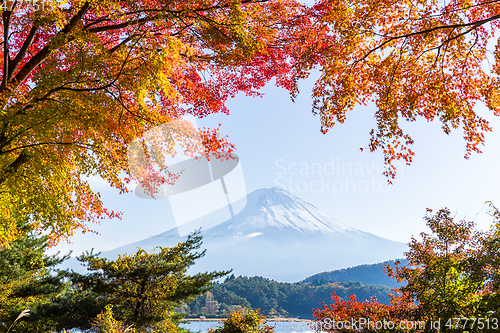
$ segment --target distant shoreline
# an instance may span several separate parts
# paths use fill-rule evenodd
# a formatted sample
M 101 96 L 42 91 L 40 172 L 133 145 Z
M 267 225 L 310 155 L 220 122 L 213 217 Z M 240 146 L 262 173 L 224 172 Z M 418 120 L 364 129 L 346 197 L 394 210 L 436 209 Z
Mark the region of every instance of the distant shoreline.
M 288 318 L 266 318 L 267 323 L 268 322 L 307 322 L 312 321 L 312 319 L 308 319 Z M 190 321 L 197 322 L 213 322 L 224 321 L 227 319 L 225 318 L 204 318 L 202 319 L 198 318 L 184 318 L 180 320 L 183 322 L 192 322 Z

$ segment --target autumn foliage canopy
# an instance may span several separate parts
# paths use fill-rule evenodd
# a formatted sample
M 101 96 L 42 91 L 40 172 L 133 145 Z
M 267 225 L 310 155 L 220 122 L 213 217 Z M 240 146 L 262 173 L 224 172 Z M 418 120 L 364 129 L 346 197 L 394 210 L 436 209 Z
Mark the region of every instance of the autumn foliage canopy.
M 88 223 L 120 215 L 104 208 L 99 196 L 90 187 L 86 177 L 99 176 L 121 191 L 126 191 L 124 175 L 130 174 L 127 158 L 127 143 L 151 128 L 189 114 L 200 117 L 219 112 L 229 112 L 224 103 L 239 92 L 254 96 L 274 76 L 278 85 L 296 91 L 288 55 L 283 45 L 292 37 L 286 22 L 295 19 L 302 6 L 293 1 L 194 1 L 112 1 L 76 1 L 32 3 L 8 0 L 3 12 L 2 83 L 0 87 L 0 247 L 20 235 L 15 221 L 27 217 L 36 230 L 48 230 L 52 243 L 71 235 L 75 229 L 88 230 Z M 207 150 L 224 150 L 232 147 L 213 130 L 207 129 L 200 132 Z M 171 138 L 165 137 L 164 150 L 169 153 Z
M 396 263 L 396 267 L 386 266 L 386 272 L 404 285 L 396 289 L 390 305 L 378 303 L 376 299 L 358 301 L 354 296 L 349 300 L 342 300 L 333 293 L 332 297 L 333 303 L 314 310 L 316 332 L 332 331 L 345 332 L 352 331 L 352 327 L 346 328 L 346 323 L 356 323 L 358 332 L 497 332 L 500 327 L 499 276 L 498 272 L 500 247 L 500 211 L 492 205 L 491 214 L 494 220 L 490 231 L 476 231 L 473 221 L 456 221 L 447 207 L 436 211 L 429 210 L 425 220 L 432 233 L 421 233 L 420 240 L 413 238 L 409 245 L 409 251 L 405 253 L 407 264 Z
M 309 6 L 293 0 L 159 0 L 125 1 L 107 0 L 29 1 L 7 0 L 2 7 L 3 33 L 0 61 L 0 247 L 21 236 L 16 221 L 27 218 L 35 230 L 47 232 L 53 244 L 78 230 L 89 231 L 89 223 L 120 215 L 104 207 L 98 194 L 90 188 L 87 177 L 98 176 L 122 191 L 127 191 L 126 181 L 133 176 L 127 162 L 127 144 L 153 127 L 179 119 L 188 114 L 200 117 L 219 112 L 229 112 L 224 103 L 239 93 L 258 97 L 258 90 L 272 80 L 295 96 L 298 92 L 297 81 L 308 77 L 315 68 L 322 73 L 313 90 L 313 112 L 320 116 L 323 133 L 342 121 L 356 105 L 375 103 L 377 126 L 372 130 L 369 150 L 383 150 L 389 179 L 395 175 L 394 160 L 412 161 L 412 137 L 403 130 L 402 122 L 420 119 L 441 121 L 445 133 L 461 127 L 466 144 L 466 156 L 479 149 L 491 127 L 486 119 L 477 114 L 475 105 L 484 104 L 495 115 L 500 115 L 498 47 L 490 54 L 487 48 L 498 30 L 500 7 L 497 1 L 453 0 L 445 3 L 430 1 L 319 0 Z M 206 151 L 228 151 L 234 148 L 213 129 L 202 129 L 200 133 Z M 167 133 L 162 139 L 164 153 L 172 153 L 171 138 Z
M 476 106 L 483 104 L 496 116 L 500 115 L 499 45 L 495 46 L 499 26 L 500 6 L 498 1 L 474 1 L 454 0 L 448 1 L 416 0 L 391 1 L 385 0 L 318 0 L 311 9 L 312 29 L 318 31 L 318 39 L 310 51 L 310 56 L 302 58 L 304 68 L 318 64 L 322 74 L 313 91 L 314 111 L 321 116 L 322 128 L 325 132 L 336 124 L 344 122 L 347 113 L 357 106 L 375 102 L 377 127 L 371 131 L 370 151 L 382 149 L 385 155 L 386 175 L 393 177 L 396 171 L 391 163 L 397 159 L 410 163 L 414 154 L 409 146 L 413 143 L 412 137 L 401 126 L 404 121 L 414 121 L 420 118 L 430 121 L 439 120 L 445 133 L 461 128 L 466 144 L 465 158 L 478 150 L 484 142 L 484 134 L 492 129 L 487 120 L 478 114 Z

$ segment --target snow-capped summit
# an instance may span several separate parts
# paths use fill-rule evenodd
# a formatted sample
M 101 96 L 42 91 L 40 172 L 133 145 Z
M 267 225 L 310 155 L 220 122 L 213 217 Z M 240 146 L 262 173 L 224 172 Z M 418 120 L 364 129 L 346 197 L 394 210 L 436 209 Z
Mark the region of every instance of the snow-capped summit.
M 332 234 L 336 233 L 355 232 L 356 230 L 341 223 L 331 218 L 310 204 L 287 191 L 276 187 L 269 189 L 262 189 L 254 191 L 247 196 L 247 203 L 245 207 L 239 214 L 223 223 L 206 230 L 206 234 L 249 234 L 255 232 L 299 232 L 304 234 L 323 233 Z
M 267 206 L 271 207 L 276 206 L 282 207 L 286 209 L 292 209 L 299 208 L 301 203 L 305 203 L 305 201 L 301 199 L 289 192 L 285 190 L 278 187 L 273 187 L 269 189 L 263 189 L 257 190 L 248 195 L 249 202 L 251 198 L 258 202 L 263 207 Z

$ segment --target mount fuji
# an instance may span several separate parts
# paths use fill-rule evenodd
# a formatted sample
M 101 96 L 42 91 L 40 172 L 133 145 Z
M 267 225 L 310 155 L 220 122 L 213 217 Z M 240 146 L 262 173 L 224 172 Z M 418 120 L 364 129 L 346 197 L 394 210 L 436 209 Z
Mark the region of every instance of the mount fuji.
M 200 259 L 190 268 L 190 273 L 207 271 L 232 269 L 235 275 L 253 276 L 257 275 L 284 282 L 295 282 L 317 273 L 363 264 L 375 263 L 402 257 L 403 252 L 407 250 L 407 245 L 389 240 L 352 228 L 337 221 L 323 213 L 313 205 L 282 189 L 276 188 L 257 190 L 247 195 L 245 208 L 238 214 L 219 224 L 221 213 L 217 211 L 192 222 L 195 226 L 203 226 L 201 233 L 203 240 L 202 248 L 207 248 L 206 256 Z M 177 229 L 173 228 L 161 234 L 102 253 L 103 257 L 116 258 L 118 254 L 135 253 L 138 247 L 150 252 L 157 246 L 174 246 L 188 237 L 180 237 Z

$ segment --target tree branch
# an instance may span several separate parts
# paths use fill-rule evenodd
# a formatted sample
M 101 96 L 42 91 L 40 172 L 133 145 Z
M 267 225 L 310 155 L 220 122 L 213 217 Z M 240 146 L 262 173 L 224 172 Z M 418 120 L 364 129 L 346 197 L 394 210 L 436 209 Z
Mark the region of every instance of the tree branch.
M 0 133 L 0 153 L 2 150 L 6 145 L 8 141 L 6 136 L 5 133 Z
M 381 35 L 383 37 L 389 38 L 376 47 L 368 51 L 358 62 L 360 62 L 367 58 L 370 54 L 374 52 L 393 41 L 418 35 L 433 32 L 438 30 L 462 28 L 471 26 L 474 27 L 470 29 L 465 33 L 467 33 L 484 24 L 495 20 L 500 18 L 500 14 L 498 14 L 482 20 L 467 23 L 459 24 L 443 25 L 419 31 L 417 31 L 402 35 L 390 37 Z
M 132 37 L 134 37 L 138 35 L 133 35 L 125 38 L 124 40 L 114 47 L 108 50 L 109 54 L 111 54 L 113 53 L 121 47 L 130 41 Z
M 105 90 L 110 87 L 119 79 L 123 72 L 128 62 L 134 47 L 137 43 L 137 41 L 130 49 L 125 59 L 122 63 L 118 72 L 113 80 L 105 85 L 97 87 L 82 88 L 78 88 L 66 87 L 63 85 L 59 87 L 52 89 L 44 95 L 41 99 L 49 98 L 53 93 L 60 91 L 66 90 L 76 92 L 87 92 L 94 91 Z
M 115 30 L 121 29 L 130 26 L 135 25 L 152 21 L 158 19 L 157 15 L 152 17 L 148 17 L 134 20 L 127 21 L 119 24 L 103 26 L 94 28 L 87 29 L 87 31 L 94 33 L 102 32 L 106 31 Z
M 101 32 L 120 29 L 126 27 L 143 23 L 151 21 L 158 19 L 158 16 L 154 16 L 142 18 L 128 21 L 118 24 L 110 25 L 87 29 L 86 30 L 90 32 Z M 194 9 L 190 11 L 197 14 L 200 12 L 208 11 L 225 8 L 229 7 L 228 3 L 227 5 L 222 5 L 200 8 Z M 268 2 L 268 0 L 243 0 L 240 4 L 263 3 Z M 166 10 L 164 11 L 172 14 L 177 15 L 189 12 L 183 9 L 181 10 Z M 162 12 L 159 10 L 147 10 L 137 11 L 139 12 Z M 94 22 L 84 27 L 86 28 L 91 25 L 96 24 Z M 132 12 L 130 13 L 126 13 L 126 15 L 129 15 L 137 12 Z
M 12 79 L 13 74 L 17 68 L 19 64 L 25 56 L 33 41 L 39 28 L 38 24 L 35 23 L 30 30 L 30 31 L 28 35 L 21 48 L 16 56 L 11 62 L 9 66 L 8 76 L 8 80 Z
M 12 9 L 3 11 L 2 16 L 3 20 L 4 32 L 3 30 L 4 36 L 4 40 L 3 44 L 4 50 L 3 49 L 4 55 L 3 77 L 1 86 L 3 88 L 7 86 L 8 79 L 9 65 L 10 60 L 9 51 L 9 32 L 10 20 L 12 12 L 15 8 L 17 1 L 13 2 Z
M 17 171 L 21 166 L 27 162 L 27 157 L 24 152 L 25 151 L 21 151 L 21 152 L 18 156 L 5 170 L 0 178 L 0 186 L 4 183 L 7 178 L 7 174 L 11 174 Z
M 51 48 L 53 47 L 49 41 L 49 44 L 44 47 L 27 62 L 16 75 L 13 80 L 17 86 L 20 82 L 24 81 L 33 70 L 37 66 L 44 60 L 49 56 Z M 90 3 L 85 3 L 75 16 L 71 18 L 70 22 L 52 39 L 54 40 L 63 35 L 66 35 L 72 31 L 82 19 L 90 7 Z M 0 93 L 6 91 L 6 86 L 4 86 L 0 89 Z M 66 43 L 67 43 L 73 39 L 69 39 Z
M 13 152 L 21 149 L 25 149 L 44 146 L 52 145 L 69 146 L 74 146 L 83 149 L 87 150 L 98 151 L 97 150 L 93 148 L 97 146 L 90 144 L 79 144 L 75 141 L 76 142 L 42 142 L 31 144 L 21 146 L 13 148 L 7 151 L 0 152 L 0 156 L 1 155 Z

